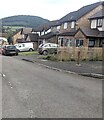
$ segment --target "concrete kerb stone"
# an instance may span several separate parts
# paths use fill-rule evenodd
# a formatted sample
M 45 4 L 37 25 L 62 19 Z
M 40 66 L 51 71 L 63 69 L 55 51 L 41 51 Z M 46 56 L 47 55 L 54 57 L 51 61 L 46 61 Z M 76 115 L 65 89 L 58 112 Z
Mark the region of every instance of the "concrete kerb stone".
M 27 61 L 32 63 L 36 63 L 35 62 L 39 64 L 37 65 L 44 66 L 46 68 L 58 71 L 71 74 L 80 75 L 84 76 L 89 77 L 97 78 L 103 80 L 104 79 L 104 75 L 100 74 L 90 73 L 78 73 L 70 71 L 64 70 L 57 68 L 48 66 L 38 62 L 36 60 L 32 61 L 34 60 L 25 59 L 23 59 L 21 60 Z
M 33 63 L 34 63 L 34 61 L 22 58 L 24 59 L 21 60 L 27 61 Z
M 95 78 L 104 79 L 104 75 L 100 74 L 90 73 L 79 73 L 79 75 L 88 76 L 86 77 L 91 77 Z

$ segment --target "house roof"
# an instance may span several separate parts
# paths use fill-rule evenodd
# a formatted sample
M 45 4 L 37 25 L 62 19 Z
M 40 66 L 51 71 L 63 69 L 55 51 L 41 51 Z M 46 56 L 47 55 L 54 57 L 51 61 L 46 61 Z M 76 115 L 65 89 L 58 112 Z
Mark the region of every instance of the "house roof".
M 51 28 L 52 27 L 60 25 L 60 21 L 58 20 L 53 20 L 55 21 L 50 21 L 38 27 L 33 30 L 35 32 L 42 32 L 43 30 L 47 30 Z
M 0 37 L 6 37 L 7 35 L 7 33 L 0 33 Z
M 69 31 L 58 34 L 58 36 L 74 36 L 76 34 L 77 30 L 72 30 L 70 31 Z
M 61 17 L 60 22 L 64 23 L 62 22 L 69 22 L 67 21 L 71 22 L 69 21 L 75 21 L 79 19 L 83 16 L 88 13 L 95 8 L 100 5 L 104 5 L 104 2 L 96 2 L 98 3 L 91 4 L 83 7 L 76 11 L 72 12 L 71 12 L 62 18 Z
M 58 32 L 50 32 L 46 34 L 39 37 L 39 39 L 48 39 L 57 35 L 58 35 Z
M 35 42 L 33 41 L 38 41 L 39 35 L 38 34 L 30 33 L 28 35 L 30 39 L 30 41 Z
M 21 32 L 21 34 L 27 34 L 32 32 L 32 28 L 21 28 L 19 29 L 18 29 L 14 32 L 12 36 L 16 35 L 17 33 Z
M 32 32 L 32 28 L 22 28 L 21 30 L 21 34 L 27 34 Z
M 26 41 L 23 39 L 16 39 L 16 42 L 21 43 Z
M 97 29 L 85 28 L 80 28 L 79 30 L 87 37 L 97 37 L 104 38 L 104 31 L 100 31 Z
M 16 35 L 16 34 L 22 30 L 23 29 L 16 29 L 18 30 L 14 31 L 12 36 Z
M 104 2 L 96 2 L 98 3 L 91 4 L 83 7 L 76 11 L 72 12 L 71 12 L 65 16 L 58 20 L 50 21 L 32 30 L 35 32 L 42 32 L 43 30 L 47 30 L 51 28 L 52 27 L 60 25 L 64 22 L 76 21 L 77 20 L 89 12 L 95 8 L 100 5 L 104 5 Z
M 99 11 L 95 14 L 88 19 L 93 19 L 100 18 L 104 17 L 104 9 L 103 9 Z

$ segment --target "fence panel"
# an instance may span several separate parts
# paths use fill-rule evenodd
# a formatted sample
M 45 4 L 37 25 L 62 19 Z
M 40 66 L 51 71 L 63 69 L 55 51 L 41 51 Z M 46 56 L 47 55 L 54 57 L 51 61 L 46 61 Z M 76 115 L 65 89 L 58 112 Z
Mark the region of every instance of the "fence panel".
M 80 58 L 80 60 L 102 60 L 102 48 L 94 47 L 95 48 L 81 47 L 77 48 L 79 47 L 61 47 L 59 48 L 58 49 L 58 59 L 61 60 L 77 60 L 78 58 L 78 54 Z

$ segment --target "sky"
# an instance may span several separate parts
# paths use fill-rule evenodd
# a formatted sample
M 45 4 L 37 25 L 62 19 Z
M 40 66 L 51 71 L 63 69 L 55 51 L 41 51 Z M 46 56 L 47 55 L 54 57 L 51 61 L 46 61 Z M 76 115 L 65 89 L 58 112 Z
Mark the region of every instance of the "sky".
M 42 17 L 42 18 L 50 20 L 56 20 L 61 18 L 67 14 L 73 11 L 77 10 L 86 5 L 87 5 L 97 2 L 102 1 L 104 0 L 0 0 L 1 1 L 0 10 L 0 19 L 6 17 L 17 15 L 30 15 Z

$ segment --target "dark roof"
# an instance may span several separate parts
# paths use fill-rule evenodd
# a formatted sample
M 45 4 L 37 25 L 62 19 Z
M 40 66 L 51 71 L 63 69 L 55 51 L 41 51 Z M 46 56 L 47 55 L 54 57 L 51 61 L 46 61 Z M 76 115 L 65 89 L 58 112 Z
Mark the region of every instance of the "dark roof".
M 87 37 L 97 37 L 104 38 L 104 31 L 100 31 L 97 29 L 84 28 L 80 28 L 79 30 Z
M 95 8 L 100 5 L 104 5 L 104 2 L 96 2 L 98 3 L 91 4 L 83 7 L 76 11 L 72 12 L 71 12 L 65 16 L 58 20 L 50 21 L 32 30 L 35 32 L 41 32 L 41 31 L 50 29 L 52 27 L 60 25 L 64 22 L 76 21 L 77 20 L 83 16 L 88 13 Z
M 65 32 L 58 34 L 58 36 L 74 36 L 76 34 L 77 30 L 71 30 L 73 31 Z
M 104 9 L 103 9 L 99 11 L 95 14 L 88 19 L 91 19 L 100 18 L 104 17 Z
M 40 32 L 44 30 L 47 30 L 54 26 L 57 26 L 61 24 L 59 20 L 53 20 L 55 21 L 50 21 L 32 30 L 35 32 Z
M 104 4 L 104 2 L 99 2 L 89 5 L 83 7 L 76 11 L 72 12 L 71 12 L 62 18 L 61 17 L 60 22 L 66 22 L 70 21 L 68 22 L 72 21 L 76 21 L 77 20 L 92 10 L 98 6 Z
M 32 28 L 22 28 L 18 29 L 14 32 L 12 36 L 16 35 L 17 33 L 22 32 L 19 34 L 25 34 L 25 35 L 32 32 Z
M 21 34 L 27 34 L 32 32 L 32 28 L 22 28 L 21 30 Z
M 24 40 L 26 40 L 28 36 L 28 34 L 24 34 Z
M 100 31 L 98 37 L 103 37 L 104 39 L 104 31 Z
M 48 39 L 57 35 L 58 35 L 58 32 L 53 33 L 55 32 L 50 32 L 46 34 L 39 37 L 39 39 Z
M 21 43 L 26 41 L 23 39 L 16 39 L 16 42 Z
M 14 31 L 12 36 L 16 35 L 18 32 L 22 31 L 22 27 L 21 29 L 16 29 L 18 30 Z
M 7 33 L 0 33 L 0 37 L 6 37 L 7 35 Z
M 30 41 L 35 42 L 33 41 L 38 41 L 39 35 L 38 34 L 30 33 L 28 35 L 30 39 Z

